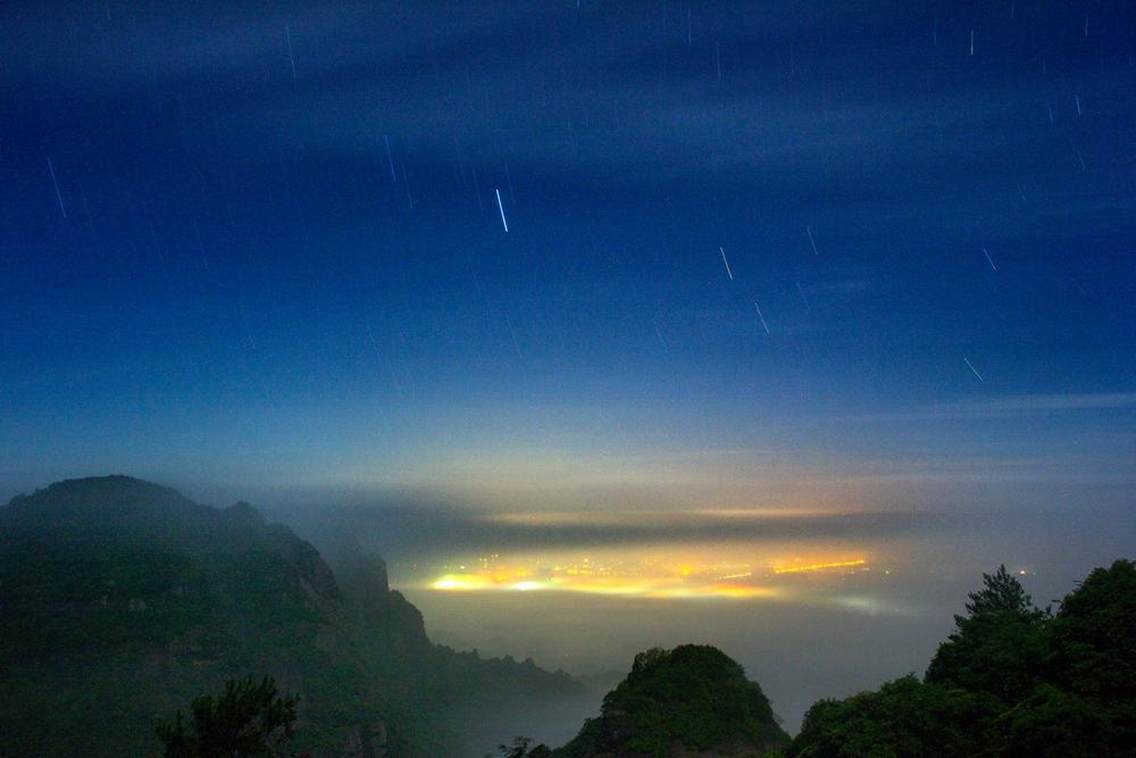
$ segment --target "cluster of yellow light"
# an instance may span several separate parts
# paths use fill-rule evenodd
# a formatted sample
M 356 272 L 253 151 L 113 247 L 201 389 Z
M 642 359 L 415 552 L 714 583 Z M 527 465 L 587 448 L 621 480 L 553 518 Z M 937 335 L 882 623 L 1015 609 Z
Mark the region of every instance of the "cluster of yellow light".
M 866 565 L 866 560 L 861 559 L 793 566 L 774 568 L 774 574 L 787 574 L 811 572 L 839 568 L 852 568 Z
M 432 589 L 446 591 L 561 591 L 603 595 L 654 598 L 730 598 L 741 599 L 776 596 L 778 591 L 769 587 L 718 581 L 704 582 L 688 581 L 682 577 L 630 578 L 583 576 L 556 576 L 539 579 L 519 579 L 508 577 L 466 573 L 462 574 L 446 574 L 429 584 Z
M 720 580 L 726 580 L 747 578 L 752 576 L 753 571 L 748 571 L 739 573 L 726 575 L 717 578 Z
M 600 548 L 576 555 L 524 553 L 504 558 L 497 552 L 449 564 L 423 585 L 432 590 L 450 592 L 553 592 L 652 598 L 761 598 L 797 596 L 806 589 L 792 576 L 829 571 L 837 575 L 868 568 L 864 550 L 851 545 L 811 545 L 803 551 L 793 544 L 765 546 L 759 559 L 753 547 L 709 542 L 645 546 L 636 550 Z

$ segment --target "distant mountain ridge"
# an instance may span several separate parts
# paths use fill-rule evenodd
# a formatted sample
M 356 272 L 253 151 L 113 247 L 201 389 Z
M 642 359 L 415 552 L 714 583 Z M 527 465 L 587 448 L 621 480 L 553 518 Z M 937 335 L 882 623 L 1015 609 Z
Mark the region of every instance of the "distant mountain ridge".
M 338 577 L 318 550 L 283 526 L 270 524 L 247 502 L 221 510 L 196 503 L 172 489 L 118 475 L 63 481 L 12 500 L 0 510 L 0 716 L 0 755 L 143 755 L 156 749 L 151 724 L 230 676 L 269 674 L 302 697 L 297 747 L 317 755 L 434 755 L 467 753 L 457 735 L 438 725 L 453 708 L 491 709 L 508 700 L 560 696 L 577 692 L 579 685 L 565 675 L 506 660 L 486 660 L 430 643 L 419 611 L 389 586 L 381 558 L 359 554 L 342 558 Z
M 134 544 L 144 539 L 150 549 L 181 550 L 215 560 L 245 553 L 254 548 L 280 553 L 290 570 L 290 579 L 305 584 L 317 598 L 334 599 L 338 593 L 334 575 L 315 548 L 282 525 L 268 524 L 257 510 L 243 500 L 223 510 L 193 502 L 173 489 L 123 475 L 62 480 L 30 495 L 14 497 L 0 513 L 0 525 L 9 537 L 47 539 L 79 546 L 96 542 L 103 544 Z

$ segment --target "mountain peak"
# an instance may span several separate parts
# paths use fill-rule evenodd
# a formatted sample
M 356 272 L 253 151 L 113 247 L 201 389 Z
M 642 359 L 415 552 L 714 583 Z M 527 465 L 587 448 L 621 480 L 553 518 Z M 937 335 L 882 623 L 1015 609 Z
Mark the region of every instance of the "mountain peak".
M 229 518 L 236 521 L 258 525 L 265 524 L 264 516 L 254 507 L 246 501 L 239 501 L 233 505 L 223 510 L 224 515 Z
M 20 531 L 50 531 L 54 533 L 71 533 L 77 537 L 85 537 L 107 532 L 128 532 L 140 529 L 152 530 L 161 524 L 159 531 L 166 532 L 180 525 L 198 524 L 209 519 L 216 513 L 214 509 L 195 503 L 173 489 L 137 478 L 117 474 L 62 480 L 29 494 L 14 497 L 0 513 L 0 518 L 8 528 Z
M 283 526 L 269 525 L 254 507 L 242 501 L 224 510 L 196 503 L 173 489 L 130 476 L 111 475 L 59 481 L 29 495 L 15 497 L 0 513 L 0 522 L 8 536 L 64 540 L 67 544 L 119 549 L 162 550 L 192 556 L 212 565 L 221 560 L 251 565 L 249 556 L 257 552 L 272 564 L 261 566 L 269 583 L 308 588 L 320 597 L 329 598 L 337 594 L 334 576 L 314 547 Z
M 88 498 L 113 498 L 151 496 L 158 495 L 164 497 L 174 496 L 181 497 L 175 490 L 144 480 L 121 474 L 85 477 L 61 480 L 36 491 L 30 495 L 16 495 L 9 503 L 10 507 L 22 502 L 63 498 L 68 499 L 77 497 Z
M 748 680 L 741 665 L 713 646 L 687 644 L 668 650 L 656 648 L 638 654 L 626 679 L 605 697 L 600 717 L 588 721 L 577 737 L 553 755 L 575 758 L 594 758 L 625 755 L 719 755 L 742 756 L 759 755 L 788 741 L 758 683 Z

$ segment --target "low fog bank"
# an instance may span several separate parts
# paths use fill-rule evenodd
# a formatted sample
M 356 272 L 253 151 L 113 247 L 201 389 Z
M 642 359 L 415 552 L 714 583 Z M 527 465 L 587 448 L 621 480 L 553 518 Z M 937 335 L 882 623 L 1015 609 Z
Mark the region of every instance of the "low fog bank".
M 476 649 L 484 655 L 534 659 L 540 667 L 564 670 L 594 684 L 586 698 L 534 708 L 527 704 L 502 707 L 499 719 L 473 725 L 486 748 L 520 733 L 554 744 L 564 743 L 598 707 L 604 693 L 627 672 L 636 651 L 691 642 L 714 644 L 741 663 L 763 687 L 789 732 L 796 732 L 806 709 L 820 697 L 842 697 L 910 672 L 921 674 L 939 642 L 948 634 L 968 592 L 980 586 L 981 574 L 1003 563 L 1018 575 L 1039 606 L 1059 601 L 1092 568 L 1130 554 L 1136 535 L 1129 507 L 1114 496 L 1101 505 L 1011 507 L 992 502 L 875 512 L 661 525 L 648 519 L 612 526 L 491 521 L 483 513 L 405 499 L 325 499 L 322 503 L 270 502 L 267 511 L 324 549 L 339 542 L 344 534 L 387 559 L 392 582 L 423 612 L 431 639 L 458 649 Z M 430 589 L 428 581 L 441 563 L 469 560 L 478 555 L 524 551 L 661 550 L 699 544 L 759 555 L 770 545 L 804 545 L 832 540 L 863 545 L 873 571 L 853 576 L 826 573 L 803 581 L 809 592 L 768 599 L 668 599 L 615 597 L 563 592 L 446 592 Z
M 494 712 L 488 714 L 483 710 L 456 709 L 447 717 L 446 722 L 455 732 L 463 735 L 466 752 L 453 758 L 481 758 L 498 755 L 498 746 L 511 741 L 515 736 L 527 736 L 539 743 L 555 746 L 562 745 L 575 736 L 586 719 L 599 715 L 603 696 L 622 679 L 622 675 L 603 686 L 589 681 L 585 690 L 578 696 L 549 701 L 502 701 Z

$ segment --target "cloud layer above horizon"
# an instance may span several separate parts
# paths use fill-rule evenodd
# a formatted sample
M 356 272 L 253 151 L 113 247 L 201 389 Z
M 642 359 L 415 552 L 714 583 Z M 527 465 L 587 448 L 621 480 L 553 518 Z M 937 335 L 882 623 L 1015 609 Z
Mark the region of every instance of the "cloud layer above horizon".
M 9 190 L 0 201 L 0 420 L 0 488 L 8 495 L 60 477 L 118 470 L 189 486 L 399 487 L 470 506 L 515 509 L 875 507 L 966 498 L 1073 505 L 1087 492 L 1119 504 L 1132 483 L 1136 438 L 1136 184 L 1133 13 L 1126 3 L 788 3 L 584 2 L 284 3 L 252 9 L 223 4 L 13 3 L 2 31 L 0 171 Z

